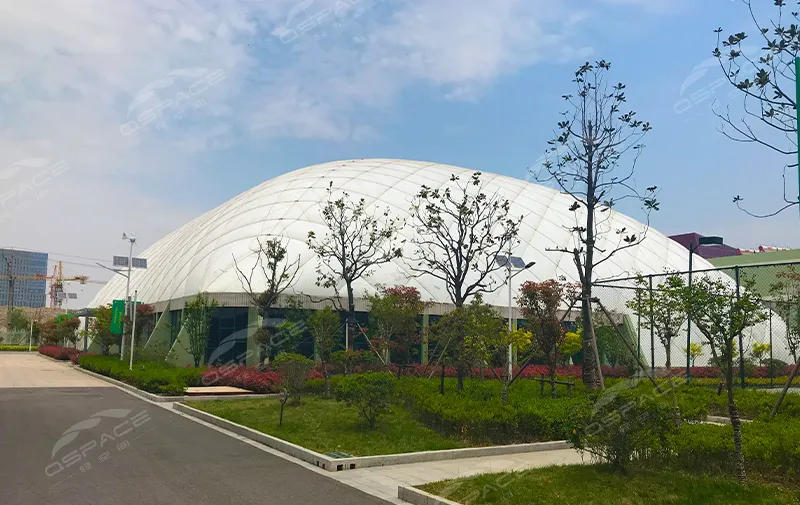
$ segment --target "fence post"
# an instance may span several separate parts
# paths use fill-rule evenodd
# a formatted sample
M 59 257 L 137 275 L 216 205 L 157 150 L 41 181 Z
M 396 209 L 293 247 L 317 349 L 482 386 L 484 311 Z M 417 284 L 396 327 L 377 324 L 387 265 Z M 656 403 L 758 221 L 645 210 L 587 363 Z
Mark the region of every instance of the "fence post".
M 641 289 L 637 288 L 637 350 L 637 361 L 641 355 L 641 295 L 642 297 Z
M 686 359 L 686 384 L 689 385 L 691 378 L 691 311 L 687 311 L 687 336 Z M 690 267 L 688 274 L 688 285 L 689 291 L 691 294 L 692 286 L 692 270 Z M 691 252 L 690 254 L 690 264 L 691 262 Z
M 649 287 L 650 309 L 650 326 L 651 360 L 651 375 L 654 380 L 655 378 L 655 350 L 654 333 L 653 329 L 654 325 L 654 321 L 653 306 L 652 302 L 653 298 L 653 278 L 652 273 L 649 277 Z
M 743 337 L 741 331 L 738 336 L 739 349 L 740 373 L 740 384 L 742 388 L 746 387 L 745 375 L 744 360 L 744 356 Z M 740 269 L 739 265 L 734 267 L 735 272 L 736 290 L 736 294 L 737 302 L 740 298 Z
M 770 388 L 774 387 L 774 373 L 773 350 L 772 348 L 773 344 L 773 337 L 772 333 L 773 329 L 772 322 L 772 317 L 773 313 L 772 309 L 772 305 L 770 302 L 769 317 L 769 329 L 770 349 L 769 347 L 770 357 L 769 367 L 770 373 Z

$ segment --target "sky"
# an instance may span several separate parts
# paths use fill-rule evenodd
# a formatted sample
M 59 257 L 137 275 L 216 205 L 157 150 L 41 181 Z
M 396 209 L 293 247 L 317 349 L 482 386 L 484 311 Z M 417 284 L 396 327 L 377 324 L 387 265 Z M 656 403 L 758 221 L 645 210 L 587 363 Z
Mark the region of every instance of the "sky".
M 743 248 L 771 245 L 800 248 L 797 210 L 766 220 L 747 217 L 731 201 L 740 194 L 754 211 L 771 211 L 783 200 L 782 168 L 790 161 L 759 146 L 732 142 L 718 132 L 720 122 L 712 112 L 739 103 L 710 54 L 716 43 L 715 29 L 752 32 L 753 24 L 740 0 L 583 0 L 567 3 L 538 0 L 101 0 L 0 1 L 0 217 L 0 246 L 45 251 L 64 263 L 65 273 L 102 281 L 113 275 L 94 264 L 128 252 L 121 233 L 136 234 L 138 253 L 184 223 L 274 176 L 313 164 L 342 159 L 379 157 L 434 161 L 531 180 L 528 168 L 538 164 L 565 106 L 562 95 L 573 91 L 574 70 L 585 61 L 608 60 L 612 65 L 611 79 L 627 84 L 628 106 L 652 125 L 635 175 L 638 186 L 658 185 L 661 210 L 652 217 L 652 226 L 667 235 L 688 232 L 724 236 L 726 243 Z M 89 302 L 98 285 L 70 286 L 79 296 L 76 306 Z M 795 191 L 796 177 L 788 176 L 789 191 Z

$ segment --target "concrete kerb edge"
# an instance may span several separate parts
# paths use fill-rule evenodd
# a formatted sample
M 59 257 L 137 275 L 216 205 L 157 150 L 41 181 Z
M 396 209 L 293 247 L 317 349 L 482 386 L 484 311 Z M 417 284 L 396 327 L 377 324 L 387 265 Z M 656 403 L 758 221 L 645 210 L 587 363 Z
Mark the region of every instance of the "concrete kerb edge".
M 37 351 L 36 353 L 40 356 L 46 359 L 59 363 L 71 364 L 71 360 L 60 360 L 44 354 L 40 353 Z
M 440 497 L 409 486 L 398 486 L 398 498 L 414 505 L 461 505 L 461 504 Z
M 731 424 L 730 418 L 722 416 L 706 416 L 706 422 L 713 423 Z M 752 420 L 746 419 L 739 419 L 743 422 L 747 423 L 752 422 Z
M 388 455 L 369 456 L 335 459 L 239 424 L 176 402 L 172 408 L 183 413 L 200 419 L 265 445 L 332 472 L 364 468 L 426 462 L 480 457 L 567 449 L 572 448 L 567 441 L 556 441 L 535 443 L 420 452 Z
M 222 400 L 270 398 L 279 396 L 276 394 L 258 394 L 236 395 L 200 395 L 194 396 L 190 395 L 176 396 L 164 396 L 158 395 L 142 390 L 123 382 L 82 368 L 74 365 L 74 369 L 94 377 L 141 396 L 153 402 L 162 403 L 188 401 L 199 401 Z

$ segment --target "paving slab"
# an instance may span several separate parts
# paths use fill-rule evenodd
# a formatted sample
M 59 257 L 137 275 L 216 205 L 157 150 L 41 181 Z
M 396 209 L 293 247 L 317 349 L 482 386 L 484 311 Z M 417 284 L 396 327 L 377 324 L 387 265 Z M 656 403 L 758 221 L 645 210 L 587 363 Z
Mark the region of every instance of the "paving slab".
M 202 386 L 198 387 L 186 387 L 186 395 L 227 395 L 248 394 L 252 394 L 252 392 L 248 390 L 236 387 L 226 386 Z
M 48 359 L 36 353 L 0 353 L 0 388 L 63 388 L 86 387 L 111 387 L 108 383 L 73 370 L 68 362 L 61 362 Z

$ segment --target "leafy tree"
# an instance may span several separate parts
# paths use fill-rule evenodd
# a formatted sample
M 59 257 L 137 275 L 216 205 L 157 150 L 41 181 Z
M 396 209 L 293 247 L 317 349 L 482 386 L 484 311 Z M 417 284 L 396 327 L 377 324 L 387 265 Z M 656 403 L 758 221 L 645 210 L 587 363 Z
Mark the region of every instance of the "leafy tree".
M 13 307 L 9 309 L 8 329 L 12 331 L 25 331 L 26 333 L 29 331 L 31 322 L 26 313 L 23 309 L 17 307 Z
M 451 300 L 456 307 L 462 307 L 472 296 L 493 291 L 496 287 L 493 274 L 505 267 L 496 260 L 516 242 L 522 216 L 517 218 L 510 215 L 510 201 L 497 193 L 487 194 L 479 172 L 474 172 L 465 183 L 456 175 L 451 176 L 450 185 L 442 188 L 433 188 L 423 185 L 413 200 L 411 212 L 416 232 L 413 242 L 416 250 L 409 263 L 410 269 L 420 275 L 429 275 L 443 282 Z
M 74 346 L 77 338 L 77 332 L 80 325 L 79 319 L 75 317 L 71 318 L 62 318 L 60 322 L 56 316 L 43 322 L 41 328 L 41 339 L 48 345 L 56 345 L 69 344 Z
M 108 355 L 110 347 L 114 345 L 120 346 L 121 340 L 121 335 L 115 335 L 111 333 L 112 309 L 111 304 L 98 307 L 94 310 L 94 318 L 90 321 L 88 332 L 93 341 L 99 344 L 103 355 Z
M 187 303 L 182 313 L 182 323 L 187 332 L 189 343 L 189 351 L 193 358 L 195 367 L 199 367 L 201 361 L 205 355 L 207 346 L 211 323 L 212 316 L 218 305 L 217 301 L 209 297 L 208 293 L 199 293 L 196 297 Z
M 650 290 L 648 280 L 642 276 L 637 277 L 637 286 L 643 291 L 647 291 L 648 295 L 628 302 L 627 306 L 641 318 L 642 326 L 656 336 L 666 352 L 666 370 L 671 374 L 671 357 L 673 341 L 677 338 L 687 318 L 683 296 L 686 284 L 679 275 L 671 275 Z
M 337 309 L 343 309 L 339 305 L 339 283 L 344 283 L 347 299 L 347 306 L 345 310 L 347 314 L 345 348 L 349 351 L 352 332 L 351 326 L 355 321 L 355 309 L 353 285 L 357 280 L 370 275 L 375 267 L 389 262 L 402 256 L 402 249 L 396 244 L 399 223 L 390 216 L 388 208 L 382 211 L 368 209 L 364 197 L 354 202 L 348 193 L 344 192 L 337 198 L 334 194 L 332 181 L 327 191 L 327 200 L 322 207 L 321 215 L 327 231 L 323 237 L 318 237 L 314 231 L 308 232 L 308 246 L 317 256 L 319 260 L 317 268 L 317 286 L 333 290 L 336 296 L 332 299 Z
M 771 345 L 767 343 L 754 342 L 751 349 L 751 355 L 758 365 L 759 366 L 764 366 L 765 361 L 768 359 L 771 349 Z
M 791 161 L 784 167 L 784 205 L 777 210 L 763 214 L 752 213 L 741 206 L 743 199 L 739 194 L 732 200 L 741 210 L 754 217 L 771 217 L 799 203 L 798 199 L 786 197 L 786 168 L 797 167 L 796 78 L 794 60 L 800 53 L 800 31 L 797 27 L 799 13 L 787 5 L 793 3 L 798 6 L 798 1 L 773 0 L 775 10 L 768 20 L 761 20 L 754 10 L 751 0 L 743 0 L 755 27 L 755 52 L 748 49 L 748 36 L 746 32 L 736 32 L 724 37 L 722 27 L 716 29 L 717 45 L 713 51 L 728 82 L 742 96 L 742 117 L 732 117 L 729 109 L 723 113 L 714 111 L 722 123 L 722 133 L 732 141 L 762 145 L 779 154 L 789 156 Z
M 390 402 L 394 394 L 395 378 L 388 372 L 368 372 L 362 374 L 352 375 L 344 377 L 337 383 L 336 394 L 337 401 L 343 402 L 348 406 L 356 408 L 361 416 L 365 419 L 371 428 L 375 428 L 378 415 L 389 411 Z
M 649 213 L 658 209 L 655 185 L 642 192 L 634 187 L 634 171 L 642 149 L 641 138 L 652 129 L 650 124 L 637 119 L 636 111 L 624 112 L 620 110 L 626 103 L 625 87 L 622 83 L 611 85 L 605 80 L 605 75 L 610 69 L 610 63 L 602 60 L 593 65 L 585 62 L 575 73 L 576 94 L 563 95 L 569 106 L 557 127 L 556 136 L 548 142 L 550 147 L 542 170 L 536 174 L 538 180 L 553 183 L 575 200 L 568 209 L 575 214 L 575 225 L 567 228 L 574 236 L 575 246 L 549 249 L 570 255 L 577 269 L 581 287 L 581 318 L 586 322 L 583 337 L 584 364 L 583 379 L 589 389 L 604 388 L 592 316 L 592 287 L 595 280 L 595 269 L 622 250 L 634 247 L 644 241 L 649 225 Z M 644 228 L 630 231 L 625 227 L 614 229 L 611 210 L 619 201 L 631 200 L 642 205 L 646 218 Z
M 155 324 L 154 318 L 152 317 L 154 313 L 154 309 L 152 305 L 143 303 L 136 306 L 136 317 L 135 346 L 143 345 L 142 339 L 143 335 L 149 336 Z M 125 333 L 126 342 L 130 342 L 130 336 L 133 326 L 131 317 L 127 315 L 123 315 L 122 320 Z
M 683 288 L 686 311 L 690 314 L 694 323 L 706 339 L 714 359 L 722 367 L 728 399 L 728 409 L 734 436 L 735 456 L 734 462 L 738 480 L 742 483 L 746 478 L 742 448 L 741 422 L 734 396 L 734 366 L 733 355 L 735 339 L 746 329 L 765 319 L 766 315 L 763 311 L 752 279 L 744 278 L 741 283 L 742 288 L 738 297 L 735 290 L 725 281 L 703 277 L 694 284 Z
M 233 262 L 243 290 L 247 293 L 263 321 L 269 317 L 270 310 L 276 303 L 280 295 L 293 286 L 299 270 L 299 256 L 293 260 L 289 257 L 287 244 L 280 238 L 275 237 L 264 239 L 257 239 L 257 246 L 251 252 L 256 258 L 247 274 L 241 267 L 234 255 Z M 261 353 L 260 360 L 264 359 L 271 353 L 275 337 L 274 332 L 267 328 L 258 328 L 256 337 Z
M 569 364 L 570 357 L 580 351 L 582 347 L 582 337 L 576 332 L 568 332 L 565 333 L 565 337 L 558 350 L 564 364 Z
M 549 377 L 551 378 L 551 394 L 555 396 L 555 369 L 560 358 L 559 351 L 566 338 L 566 330 L 562 324 L 562 317 L 560 313 L 568 308 L 579 292 L 580 288 L 574 284 L 562 282 L 553 279 L 540 282 L 527 281 L 521 287 L 517 302 L 526 320 L 533 335 L 532 342 L 533 352 L 547 364 Z
M 322 370 L 324 381 L 325 394 L 330 395 L 328 365 L 331 363 L 333 350 L 336 344 L 341 326 L 340 318 L 338 313 L 329 309 L 316 310 L 308 319 L 307 323 L 314 340 L 315 351 L 322 365 Z
M 696 362 L 696 359 L 700 357 L 704 354 L 702 344 L 696 343 L 690 343 L 689 350 L 689 354 L 691 362 L 691 366 L 694 367 Z M 686 353 L 687 349 L 683 347 L 683 352 Z
M 458 382 L 458 391 L 463 390 L 463 379 L 471 370 L 473 365 L 483 358 L 486 345 L 498 336 L 504 329 L 503 319 L 499 317 L 494 308 L 484 303 L 481 296 L 477 295 L 469 304 L 459 307 L 443 316 L 435 324 L 430 327 L 431 337 L 435 344 L 434 353 L 442 367 L 440 391 L 444 395 L 444 364 L 451 364 L 456 367 Z
M 382 288 L 379 293 L 368 297 L 370 304 L 370 317 L 377 332 L 377 337 L 373 339 L 373 345 L 384 353 L 383 361 L 388 364 L 390 349 L 402 355 L 404 365 L 411 362 L 413 345 L 417 342 L 420 330 L 416 319 L 424 310 L 427 304 L 421 300 L 421 295 L 416 288 L 405 286 L 393 286 L 395 287 Z
M 309 374 L 314 368 L 314 362 L 310 359 L 299 354 L 289 353 L 281 353 L 276 358 L 271 365 L 281 377 L 283 382 L 284 386 L 294 398 L 295 402 L 300 403 L 301 394 Z
M 771 416 L 775 416 L 784 400 L 793 381 L 797 375 L 799 367 L 798 352 L 800 348 L 800 274 L 794 265 L 788 265 L 785 270 L 776 274 L 776 281 L 770 287 L 770 295 L 774 309 L 783 320 L 786 327 L 786 342 L 788 350 L 792 356 L 794 365 L 791 373 L 772 411 Z

